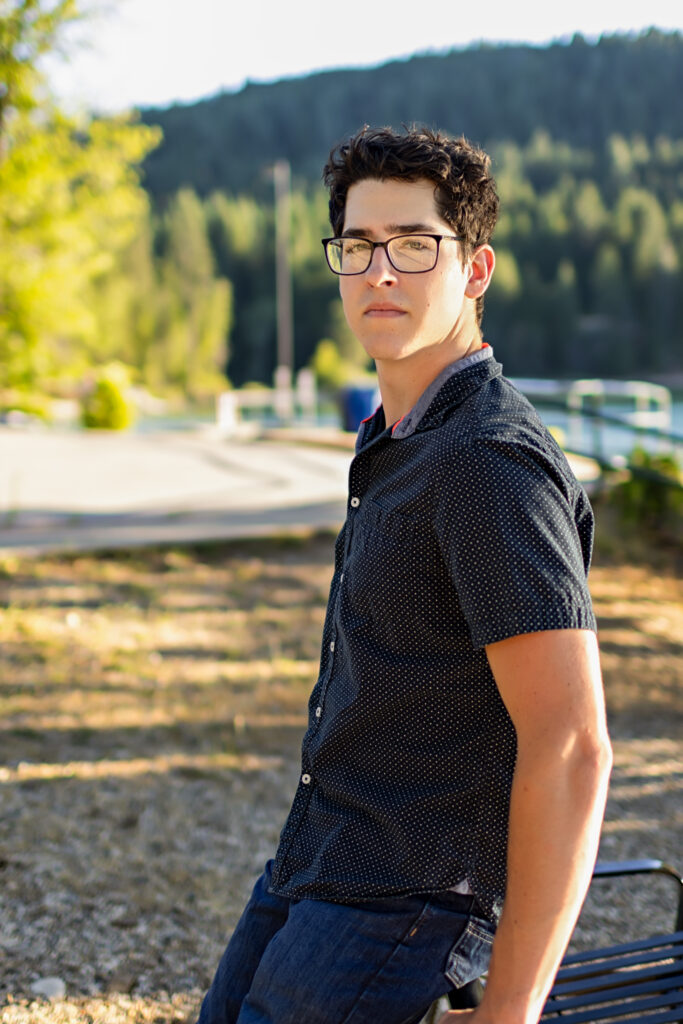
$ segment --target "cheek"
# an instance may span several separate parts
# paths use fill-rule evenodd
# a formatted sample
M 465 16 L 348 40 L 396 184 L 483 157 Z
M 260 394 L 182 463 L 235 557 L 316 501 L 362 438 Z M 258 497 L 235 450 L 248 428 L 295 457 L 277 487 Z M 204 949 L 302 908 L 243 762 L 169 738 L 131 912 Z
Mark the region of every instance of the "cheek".
M 357 298 L 357 288 L 354 281 L 350 278 L 340 278 L 339 292 L 343 308 L 347 321 L 352 322 L 358 305 Z
M 429 297 L 431 307 L 439 312 L 447 319 L 458 315 L 462 306 L 464 295 L 464 282 L 461 277 L 457 277 L 453 275 L 447 275 L 440 283 L 440 287 L 431 293 Z

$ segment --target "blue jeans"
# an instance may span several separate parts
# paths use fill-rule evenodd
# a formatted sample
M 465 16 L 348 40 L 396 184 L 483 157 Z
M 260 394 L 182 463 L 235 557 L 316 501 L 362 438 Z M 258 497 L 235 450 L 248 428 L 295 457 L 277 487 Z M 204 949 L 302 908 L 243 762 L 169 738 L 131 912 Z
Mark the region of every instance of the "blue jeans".
M 416 1024 L 434 1000 L 480 976 L 487 968 L 494 931 L 492 924 L 477 915 L 474 897 L 448 892 L 433 896 L 383 898 L 356 904 L 339 904 L 309 899 L 291 900 L 269 893 L 270 866 L 268 862 L 224 953 L 202 1005 L 198 1024 Z

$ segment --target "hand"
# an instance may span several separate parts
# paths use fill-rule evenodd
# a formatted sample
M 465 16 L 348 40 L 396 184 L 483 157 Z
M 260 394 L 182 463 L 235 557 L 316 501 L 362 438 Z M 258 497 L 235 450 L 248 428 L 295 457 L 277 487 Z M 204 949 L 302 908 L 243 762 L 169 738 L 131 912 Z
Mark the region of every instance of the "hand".
M 494 1019 L 483 1005 L 478 1007 L 469 1009 L 457 1010 L 451 1010 L 442 1014 L 436 1024 L 495 1024 L 499 1018 Z

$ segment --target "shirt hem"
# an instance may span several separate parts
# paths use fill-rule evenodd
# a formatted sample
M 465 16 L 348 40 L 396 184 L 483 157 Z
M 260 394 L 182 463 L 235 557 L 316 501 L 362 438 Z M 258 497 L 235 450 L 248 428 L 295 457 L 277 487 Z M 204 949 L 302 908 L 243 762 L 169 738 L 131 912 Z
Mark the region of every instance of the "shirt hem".
M 578 607 L 568 614 L 551 618 L 539 619 L 535 617 L 515 623 L 507 623 L 496 628 L 478 631 L 471 634 L 472 643 L 475 650 L 480 650 L 486 646 L 516 636 L 558 630 L 573 629 L 588 630 L 597 633 L 597 624 L 592 608 L 584 607 Z
M 385 899 L 399 899 L 413 896 L 436 897 L 444 895 L 455 896 L 473 900 L 479 913 L 474 913 L 495 926 L 499 923 L 500 914 L 496 915 L 495 910 L 488 912 L 487 905 L 502 906 L 503 897 L 495 894 L 490 897 L 482 897 L 472 890 L 468 893 L 459 893 L 451 886 L 447 885 L 435 887 L 407 887 L 390 891 L 382 890 L 364 893 L 356 896 L 346 895 L 337 897 L 310 892 L 301 892 L 297 885 L 292 889 L 286 886 L 271 883 L 268 888 L 269 893 L 294 901 L 308 899 L 320 902 L 354 905 Z M 452 885 L 457 885 L 466 879 L 462 879 Z

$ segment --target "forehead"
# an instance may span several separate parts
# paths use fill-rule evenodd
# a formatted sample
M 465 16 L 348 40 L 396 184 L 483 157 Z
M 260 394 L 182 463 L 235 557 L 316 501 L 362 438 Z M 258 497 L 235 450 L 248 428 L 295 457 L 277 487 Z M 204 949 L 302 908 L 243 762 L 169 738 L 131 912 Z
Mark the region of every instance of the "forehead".
M 344 231 L 365 231 L 369 234 L 383 235 L 407 227 L 417 226 L 437 232 L 450 226 L 440 217 L 436 206 L 434 182 L 424 179 L 414 181 L 364 179 L 353 184 L 348 190 L 345 208 Z

